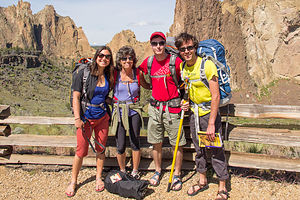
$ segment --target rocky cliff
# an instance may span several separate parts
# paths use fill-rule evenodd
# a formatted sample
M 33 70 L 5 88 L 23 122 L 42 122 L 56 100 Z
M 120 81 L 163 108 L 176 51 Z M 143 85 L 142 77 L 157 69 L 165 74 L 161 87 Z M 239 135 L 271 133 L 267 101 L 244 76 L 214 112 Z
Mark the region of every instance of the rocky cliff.
M 241 30 L 244 38 L 246 49 L 246 54 L 248 63 L 249 73 L 258 84 L 265 84 L 275 79 L 282 78 L 290 78 L 298 80 L 300 82 L 300 10 L 300 0 L 250 0 L 252 1 L 246 0 L 233 1 L 225 0 L 223 7 L 223 13 L 229 13 L 234 16 L 236 16 L 241 22 Z M 240 15 L 239 16 L 239 12 L 244 14 Z
M 81 27 L 77 28 L 72 19 L 68 17 L 63 17 L 57 14 L 53 6 L 48 5 L 41 11 L 33 15 L 30 7 L 30 3 L 20 0 L 17 5 L 10 6 L 6 8 L 0 7 L 0 48 L 11 47 L 19 47 L 25 49 L 34 49 L 42 51 L 45 55 L 68 59 L 90 55 L 95 51 L 90 46 L 86 37 Z
M 175 36 L 180 32 L 185 31 L 194 35 L 200 40 L 211 38 L 219 39 L 227 49 L 227 60 L 232 69 L 232 84 L 234 89 L 247 88 L 251 90 L 258 86 L 261 87 L 281 77 L 296 80 L 300 82 L 300 14 L 300 2 L 297 0 L 226 0 L 223 3 L 217 0 L 177 0 L 176 3 L 174 22 L 170 29 L 170 35 Z
M 138 64 L 140 64 L 145 58 L 153 53 L 149 42 L 140 42 L 136 40 L 136 37 L 134 33 L 130 30 L 123 30 L 122 32 L 118 33 L 115 35 L 110 43 L 108 43 L 108 46 L 111 48 L 115 55 L 120 48 L 125 45 L 128 45 L 133 47 L 136 53 L 138 60 Z
M 214 38 L 222 42 L 226 49 L 226 57 L 232 70 L 231 74 L 232 86 L 235 91 L 234 95 L 240 97 L 242 103 L 253 103 L 262 90 L 267 91 L 266 87 L 275 83 L 277 79 L 283 78 L 280 82 L 287 79 L 297 83 L 295 87 L 289 86 L 285 88 L 278 89 L 278 94 L 282 96 L 281 91 L 289 93 L 292 105 L 296 101 L 300 102 L 300 92 L 299 88 L 300 78 L 300 0 L 226 0 L 222 2 L 218 0 L 177 0 L 173 24 L 170 28 L 169 36 L 175 36 L 181 32 L 185 31 L 194 35 L 200 40 Z M 41 11 L 33 15 L 29 3 L 20 0 L 17 5 L 4 8 L 0 7 L 0 48 L 7 47 L 20 47 L 24 49 L 32 49 L 40 51 L 47 56 L 53 56 L 70 60 L 80 56 L 91 56 L 94 51 L 90 46 L 81 28 L 77 28 L 71 18 L 57 15 L 53 6 L 47 6 Z M 116 34 L 108 45 L 112 48 L 114 55 L 122 45 L 130 45 L 135 49 L 138 59 L 138 65 L 145 58 L 153 53 L 148 42 L 138 42 L 133 31 L 127 30 Z M 34 63 L 20 56 L 12 58 L 17 63 L 21 62 Z M 10 58 L 6 57 L 0 62 L 5 64 Z M 290 88 L 297 88 L 298 93 Z M 244 88 L 243 94 L 238 92 Z M 286 98 L 281 102 L 286 103 Z M 274 98 L 269 95 L 269 99 Z M 273 93 L 269 91 L 264 93 Z

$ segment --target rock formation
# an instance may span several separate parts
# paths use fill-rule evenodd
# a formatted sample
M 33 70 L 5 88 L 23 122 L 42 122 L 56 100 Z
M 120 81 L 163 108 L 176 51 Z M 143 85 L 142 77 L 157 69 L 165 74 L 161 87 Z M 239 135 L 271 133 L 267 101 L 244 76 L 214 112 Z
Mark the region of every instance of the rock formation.
M 200 40 L 211 38 L 217 39 L 223 43 L 227 50 L 227 60 L 232 69 L 232 84 L 235 89 L 248 87 L 251 91 L 254 86 L 262 86 L 267 84 L 276 79 L 283 77 L 300 81 L 300 13 L 300 2 L 296 0 L 278 0 L 274 1 L 268 0 L 224 0 L 223 3 L 217 0 L 177 0 L 176 3 L 174 22 L 170 29 L 170 35 L 175 36 L 180 32 L 185 31 L 194 35 Z
M 250 91 L 256 92 L 261 87 L 279 78 L 285 78 L 297 80 L 300 84 L 300 0 L 226 0 L 222 2 L 218 0 L 177 0 L 173 24 L 168 35 L 174 36 L 183 31 L 193 34 L 200 40 L 215 38 L 223 43 L 227 51 L 227 60 L 232 70 L 231 75 L 232 88 L 237 89 L 246 88 Z M 12 6 L 5 8 L 0 7 L 0 47 L 18 47 L 37 50 L 48 56 L 53 56 L 70 60 L 82 56 L 90 56 L 94 53 L 81 27 L 77 28 L 72 19 L 58 15 L 52 6 L 47 6 L 41 11 L 33 15 L 29 3 L 20 0 L 17 6 Z M 119 48 L 127 44 L 134 48 L 138 57 L 138 64 L 153 53 L 148 42 L 139 42 L 132 31 L 128 30 L 117 33 L 109 44 L 115 54 Z
M 53 6 L 47 6 L 41 11 L 34 15 L 33 15 L 30 7 L 30 3 L 20 0 L 16 6 L 10 6 L 6 8 L 0 7 L 0 47 L 4 48 L 8 46 L 19 47 L 25 49 L 32 49 L 40 50 L 45 54 L 52 57 L 52 56 L 60 58 L 72 59 L 77 57 L 91 55 L 94 51 L 90 46 L 86 37 L 81 27 L 77 28 L 71 17 L 63 17 L 57 14 Z
M 292 78 L 297 80 L 300 82 L 300 32 L 300 2 L 296 0 L 278 0 L 274 1 L 268 0 L 247 0 L 231 1 L 227 0 L 224 1 L 223 10 L 224 13 L 228 12 L 232 15 L 237 16 L 241 22 L 241 28 L 246 47 L 246 53 L 249 72 L 251 76 L 259 85 L 264 85 L 275 79 L 282 78 Z M 242 11 L 243 15 L 239 15 L 237 14 Z
M 9 50 L 6 52 L 0 52 L 0 67 L 18 66 L 21 65 L 25 66 L 27 68 L 34 68 L 39 67 L 42 63 L 43 62 L 49 62 L 41 53 L 40 51 L 19 51 Z
M 128 45 L 133 47 L 136 53 L 138 60 L 138 64 L 140 64 L 145 58 L 153 53 L 149 42 L 140 42 L 136 40 L 136 37 L 134 33 L 130 30 L 124 30 L 121 32 L 116 34 L 108 45 L 114 53 L 114 57 L 117 52 L 122 46 Z

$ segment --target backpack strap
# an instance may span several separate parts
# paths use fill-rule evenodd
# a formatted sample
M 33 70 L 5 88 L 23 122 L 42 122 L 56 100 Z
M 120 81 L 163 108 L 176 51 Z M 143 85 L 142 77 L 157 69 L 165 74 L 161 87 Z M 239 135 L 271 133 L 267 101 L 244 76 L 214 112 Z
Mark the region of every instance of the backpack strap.
M 213 57 L 211 56 L 207 56 L 207 60 L 211 60 L 214 64 L 218 66 L 217 68 L 221 70 L 224 70 L 228 75 L 230 73 L 226 67 L 223 65 L 225 64 L 223 64 L 219 61 Z
M 114 86 L 114 91 L 115 89 L 115 85 L 119 83 L 119 82 L 122 83 L 126 85 L 127 87 L 129 97 L 130 96 L 132 104 L 133 103 L 134 103 L 138 102 L 140 97 L 140 92 L 137 97 L 133 98 L 132 95 L 131 91 L 130 90 L 129 84 L 132 83 L 138 83 L 138 86 L 140 86 L 140 85 L 138 70 L 139 69 L 135 68 L 133 70 L 133 81 L 123 81 L 121 80 L 119 81 L 120 77 L 120 71 L 115 71 L 114 76 L 115 81 Z M 126 104 L 126 101 L 119 101 L 114 95 L 114 98 L 115 102 L 123 103 L 125 102 Z M 115 94 L 115 91 L 114 92 Z
M 114 83 L 113 87 L 115 87 L 117 80 L 119 71 L 115 69 L 114 72 Z
M 171 54 L 169 64 L 169 69 L 174 82 L 177 88 L 179 88 L 179 86 L 176 73 L 176 68 L 175 64 L 177 56 L 173 54 Z
M 150 82 L 149 80 L 150 85 L 150 89 L 152 89 L 152 85 L 151 74 L 151 69 L 154 57 L 153 55 L 151 56 L 149 56 L 147 61 L 147 65 L 148 73 L 150 77 Z
M 88 66 L 84 68 L 83 71 L 83 76 L 82 80 L 83 84 L 82 91 L 82 100 L 81 102 L 83 110 L 84 108 L 83 112 L 83 114 L 88 106 L 89 101 L 88 103 L 87 92 L 87 81 L 89 74 L 90 76 L 90 71 Z
M 205 63 L 207 60 L 207 58 L 205 57 L 203 57 L 200 65 L 200 78 L 198 79 L 193 79 L 189 80 L 190 84 L 194 82 L 198 82 L 199 81 L 203 82 L 203 83 L 209 90 L 209 85 L 207 77 L 205 73 Z M 186 63 L 184 61 L 182 69 L 183 70 Z M 182 78 L 184 78 L 183 76 Z
M 176 66 L 175 66 L 177 55 L 171 54 L 169 64 L 169 69 L 174 82 L 177 88 L 179 88 L 179 85 L 176 73 Z M 154 57 L 155 56 L 150 56 L 147 61 L 147 65 L 148 73 L 150 77 L 150 88 L 152 89 L 151 71 L 151 69 L 152 65 Z M 157 77 L 163 77 L 166 75 L 161 75 L 163 76 L 154 76 Z
M 183 77 L 183 71 L 185 67 L 186 63 L 186 61 L 184 61 L 182 62 L 181 73 L 181 80 L 184 81 L 185 79 L 185 77 Z
M 205 57 L 203 58 L 202 59 L 200 69 L 200 78 L 201 80 L 208 89 L 209 90 L 210 90 L 209 87 L 209 85 L 207 77 L 205 73 L 205 63 L 207 60 L 207 58 Z
M 140 77 L 139 68 L 135 68 L 136 78 L 138 82 L 138 86 L 140 87 Z
M 84 67 L 83 76 L 83 94 L 86 94 L 87 92 L 87 79 L 90 73 L 90 71 L 87 66 L 85 69 Z

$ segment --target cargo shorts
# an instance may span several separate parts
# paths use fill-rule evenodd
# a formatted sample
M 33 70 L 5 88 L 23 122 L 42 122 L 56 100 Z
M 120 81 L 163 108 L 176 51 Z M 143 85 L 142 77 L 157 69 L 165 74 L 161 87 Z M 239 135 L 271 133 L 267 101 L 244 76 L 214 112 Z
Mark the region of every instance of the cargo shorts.
M 170 113 L 171 120 L 170 124 L 168 120 L 165 112 L 162 112 L 162 122 L 160 121 L 159 110 L 152 106 L 150 104 L 148 109 L 149 119 L 147 133 L 147 139 L 148 143 L 153 144 L 157 144 L 163 142 L 164 135 L 165 131 L 167 132 L 170 144 L 175 147 L 177 138 L 179 125 L 180 123 L 180 115 L 177 113 Z M 186 144 L 186 141 L 184 133 L 182 131 L 181 137 L 179 142 L 179 146 L 182 146 Z

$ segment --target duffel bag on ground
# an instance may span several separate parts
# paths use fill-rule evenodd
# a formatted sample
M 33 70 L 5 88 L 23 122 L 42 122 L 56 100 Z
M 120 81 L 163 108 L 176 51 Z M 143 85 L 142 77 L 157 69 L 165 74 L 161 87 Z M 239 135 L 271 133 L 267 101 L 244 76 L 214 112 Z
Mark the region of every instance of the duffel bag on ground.
M 120 196 L 128 198 L 128 197 L 138 199 L 138 200 L 143 199 L 147 191 L 148 185 L 149 185 L 149 181 L 145 180 L 138 180 L 134 178 L 128 174 L 115 170 L 111 170 L 107 175 L 104 181 L 105 187 L 106 190 L 112 193 L 120 195 Z

